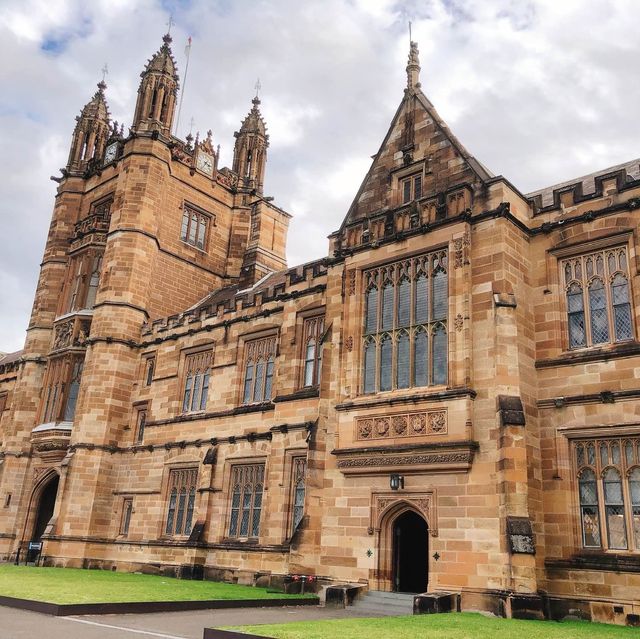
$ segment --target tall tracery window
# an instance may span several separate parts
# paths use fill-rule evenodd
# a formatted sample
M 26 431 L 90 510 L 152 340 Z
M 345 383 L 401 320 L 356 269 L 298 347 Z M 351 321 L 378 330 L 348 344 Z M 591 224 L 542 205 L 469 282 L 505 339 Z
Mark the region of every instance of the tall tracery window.
M 322 363 L 322 342 L 324 327 L 324 316 L 305 319 L 303 327 L 303 341 L 302 343 L 304 363 L 302 377 L 302 387 L 318 386 L 320 382 L 321 369 Z
M 561 264 L 566 295 L 569 341 L 569 348 L 577 348 L 609 343 L 615 343 L 633 339 L 634 335 L 628 272 L 627 247 L 615 247 L 564 260 Z
M 84 355 L 79 356 L 73 355 L 50 360 L 43 385 L 40 422 L 45 423 L 54 422 L 62 420 L 67 421 L 73 421 L 80 387 L 84 359 Z
M 171 536 L 188 536 L 191 532 L 197 486 L 197 468 L 186 468 L 182 469 L 171 469 L 169 477 L 168 493 L 169 499 L 165 530 L 165 534 Z
M 365 271 L 365 312 L 363 352 L 363 392 L 369 393 L 414 387 L 446 384 L 448 376 L 448 341 L 447 328 L 448 306 L 447 251 L 441 250 Z
M 210 216 L 186 204 L 184 206 L 180 238 L 183 241 L 201 250 L 205 250 L 207 234 L 207 229 L 210 222 Z
M 185 382 L 183 394 L 182 413 L 201 411 L 205 410 L 207 399 L 212 361 L 213 354 L 211 350 L 205 351 L 187 355 L 185 361 Z
M 640 437 L 622 437 L 579 441 L 574 443 L 574 452 L 577 470 L 578 490 L 582 536 L 582 545 L 586 548 L 599 548 L 611 550 L 632 550 L 640 552 Z
M 295 533 L 304 515 L 304 508 L 306 485 L 306 476 L 307 462 L 306 457 L 293 457 L 291 489 L 292 493 L 291 497 L 292 509 L 292 523 L 291 534 Z
M 231 472 L 231 498 L 228 536 L 234 538 L 254 538 L 259 537 L 261 511 L 264 486 L 264 474 L 265 468 L 264 463 L 258 464 L 234 465 Z
M 90 250 L 71 256 L 69 264 L 65 300 L 62 310 L 63 314 L 84 309 L 93 309 L 99 284 L 103 258 L 101 251 Z
M 272 395 L 274 369 L 276 350 L 276 335 L 264 338 L 253 340 L 246 343 L 245 352 L 243 395 L 243 404 L 257 403 L 270 400 Z

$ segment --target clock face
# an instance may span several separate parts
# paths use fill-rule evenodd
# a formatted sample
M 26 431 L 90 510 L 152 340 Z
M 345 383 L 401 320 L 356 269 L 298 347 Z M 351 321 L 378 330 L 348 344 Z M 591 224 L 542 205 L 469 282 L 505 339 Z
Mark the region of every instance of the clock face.
M 213 157 L 209 154 L 202 151 L 199 151 L 197 155 L 196 165 L 199 170 L 206 174 L 210 176 L 213 174 Z
M 116 159 L 118 144 L 119 143 L 115 142 L 107 146 L 104 157 L 104 166 L 112 162 Z

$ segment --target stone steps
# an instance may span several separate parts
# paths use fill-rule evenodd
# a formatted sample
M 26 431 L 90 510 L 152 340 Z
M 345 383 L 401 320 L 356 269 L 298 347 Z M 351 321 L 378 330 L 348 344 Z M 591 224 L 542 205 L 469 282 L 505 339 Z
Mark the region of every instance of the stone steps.
M 369 591 L 362 597 L 354 602 L 351 607 L 353 611 L 364 614 L 391 616 L 409 615 L 413 614 L 413 594 L 376 591 Z

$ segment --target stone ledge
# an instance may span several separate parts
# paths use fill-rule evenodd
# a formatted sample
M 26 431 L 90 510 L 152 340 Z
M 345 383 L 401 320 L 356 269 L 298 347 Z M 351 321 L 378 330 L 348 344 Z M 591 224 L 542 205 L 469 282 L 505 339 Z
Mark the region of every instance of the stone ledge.
M 636 555 L 597 553 L 586 553 L 584 554 L 577 554 L 567 559 L 547 559 L 545 562 L 545 568 L 552 570 L 589 570 L 634 573 L 640 573 L 640 556 Z

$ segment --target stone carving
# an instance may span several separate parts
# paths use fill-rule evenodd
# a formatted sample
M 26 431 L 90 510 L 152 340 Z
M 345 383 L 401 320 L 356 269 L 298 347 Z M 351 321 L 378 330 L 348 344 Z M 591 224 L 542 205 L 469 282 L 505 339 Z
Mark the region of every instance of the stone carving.
M 54 335 L 53 350 L 57 350 L 69 346 L 71 342 L 73 330 L 73 320 L 69 320 L 56 326 Z
M 338 468 L 363 468 L 372 467 L 422 465 L 433 464 L 451 464 L 455 463 L 470 464 L 473 459 L 473 451 L 465 451 L 463 452 L 452 452 L 434 453 L 410 455 L 373 455 L 366 457 L 355 457 L 344 459 L 338 461 Z
M 348 292 L 350 296 L 355 294 L 356 290 L 356 269 L 351 269 L 348 273 Z
M 348 336 L 345 341 L 345 346 L 348 352 L 352 352 L 353 348 L 353 343 L 354 341 L 352 336 Z
M 429 533 L 433 536 L 437 536 L 438 532 L 435 494 L 431 491 L 426 492 L 380 493 L 373 493 L 371 497 L 370 524 L 368 530 L 372 534 L 376 531 L 380 531 L 391 508 L 395 511 L 394 505 L 400 507 L 408 505 L 412 506 L 423 515 L 429 526 Z
M 454 268 L 460 268 L 465 264 L 469 263 L 468 256 L 468 251 L 470 244 L 470 235 L 468 231 L 466 231 L 463 236 L 455 239 L 454 242 L 454 252 L 455 256 L 454 261 Z
M 446 413 L 443 411 L 438 412 L 428 413 L 429 426 L 428 433 L 433 434 L 439 434 L 446 433 L 447 429 Z
M 74 340 L 74 346 L 84 346 L 89 336 L 91 321 L 85 320 L 81 321 L 78 330 L 78 332 Z
M 464 325 L 464 320 L 461 314 L 459 312 L 455 318 L 454 323 L 454 324 L 456 331 L 459 332 L 461 331 Z
M 416 413 L 406 413 L 387 416 L 380 416 L 356 418 L 356 439 L 378 439 L 427 435 L 441 435 L 447 433 L 447 415 L 445 410 L 438 411 L 428 411 Z

